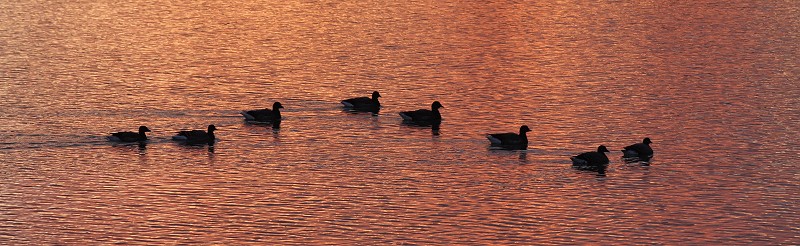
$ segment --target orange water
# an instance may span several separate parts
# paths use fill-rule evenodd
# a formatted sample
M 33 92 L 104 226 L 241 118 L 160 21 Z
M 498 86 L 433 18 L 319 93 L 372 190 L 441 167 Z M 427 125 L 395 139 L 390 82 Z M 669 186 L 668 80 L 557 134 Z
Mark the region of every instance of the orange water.
M 312 244 L 689 244 L 798 244 L 800 175 L 797 165 L 800 112 L 800 5 L 795 1 L 693 1 L 679 4 L 569 1 L 239 1 L 120 1 L 6 1 L 0 5 L 0 244 Z M 612 163 L 605 174 L 572 169 L 568 156 L 595 149 L 600 143 L 610 147 Z M 441 130 L 403 125 L 397 112 L 428 107 L 434 99 L 443 102 Z M 529 151 L 505 151 L 490 148 L 484 134 L 516 131 L 522 123 L 531 126 Z M 239 110 L 269 107 L 275 100 L 284 103 L 281 129 L 245 124 Z M 177 145 L 168 139 L 178 130 L 202 129 L 215 123 L 220 140 L 214 148 Z M 384 107 L 379 115 L 343 113 L 338 101 L 380 90 Z M 650 166 L 622 163 L 618 150 L 645 137 L 653 139 L 656 156 Z M 141 124 L 153 129 L 147 146 L 108 143 L 104 138 L 109 132 L 134 130 Z

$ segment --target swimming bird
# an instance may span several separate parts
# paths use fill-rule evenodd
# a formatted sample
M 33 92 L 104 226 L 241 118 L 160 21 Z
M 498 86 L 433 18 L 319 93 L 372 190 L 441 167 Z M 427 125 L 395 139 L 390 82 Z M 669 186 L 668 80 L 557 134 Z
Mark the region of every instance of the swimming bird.
M 442 104 L 438 101 L 434 101 L 431 106 L 431 110 L 423 109 L 419 109 L 415 111 L 405 111 L 399 113 L 405 122 L 412 123 L 420 125 L 433 125 L 441 123 L 442 118 L 438 108 L 443 108 Z
M 268 109 L 264 109 L 245 111 L 240 112 L 245 118 L 245 119 L 249 121 L 253 121 L 261 123 L 268 123 L 274 121 L 281 121 L 281 114 L 279 109 L 284 108 L 280 102 L 274 102 L 272 108 L 272 110 Z
M 206 144 L 213 145 L 215 140 L 214 132 L 217 128 L 213 125 L 209 125 L 207 131 L 208 132 L 201 130 L 181 131 L 175 136 L 172 137 L 173 140 L 180 141 L 184 141 L 188 144 Z
M 597 149 L 597 151 L 583 153 L 570 158 L 573 162 L 573 166 L 605 166 L 609 164 L 609 160 L 605 154 L 606 152 L 610 152 L 604 145 L 600 145 Z
M 120 142 L 135 142 L 146 141 L 147 139 L 145 132 L 151 132 L 151 130 L 145 126 L 140 126 L 138 132 L 138 133 L 128 131 L 122 132 L 111 133 L 111 136 L 108 136 L 109 141 Z
M 513 133 L 506 133 L 492 134 L 486 135 L 492 145 L 499 146 L 503 146 L 507 148 L 522 149 L 526 149 L 527 147 L 528 141 L 526 133 L 531 131 L 527 125 L 522 125 L 519 130 L 519 134 Z
M 378 91 L 374 91 L 371 98 L 365 97 L 360 97 L 348 99 L 341 101 L 345 108 L 349 108 L 358 111 L 370 112 L 377 113 L 380 109 L 380 103 L 378 99 L 381 96 Z
M 643 160 L 647 160 L 653 157 L 654 153 L 652 149 L 649 145 L 651 142 L 650 138 L 644 138 L 642 142 L 643 143 L 639 143 L 624 147 L 623 154 L 623 158 L 637 158 Z

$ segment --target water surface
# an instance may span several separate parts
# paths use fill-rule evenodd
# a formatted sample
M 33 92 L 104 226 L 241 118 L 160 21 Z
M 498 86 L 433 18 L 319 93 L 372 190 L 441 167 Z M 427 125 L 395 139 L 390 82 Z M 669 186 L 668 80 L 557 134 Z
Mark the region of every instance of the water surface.
M 794 1 L 697 1 L 679 4 L 618 2 L 448 1 L 206 1 L 190 3 L 126 0 L 118 1 L 16 1 L 0 3 L 0 237 L 0 244 L 208 244 L 661 244 L 800 244 L 800 215 L 796 212 L 800 179 L 795 163 L 800 119 L 800 6 Z M 612 164 L 604 174 L 572 169 L 568 157 L 604 145 L 616 151 L 645 137 L 653 138 L 656 157 L 649 165 L 621 162 L 619 152 L 611 152 Z M 443 102 L 441 131 L 401 124 L 398 112 L 428 107 L 434 99 Z M 509 151 L 490 148 L 484 134 L 516 131 L 523 123 L 532 127 L 528 151 Z M 275 100 L 284 103 L 281 129 L 245 124 L 239 110 L 269 107 Z M 176 130 L 203 129 L 209 124 L 216 124 L 220 141 L 213 147 L 179 145 L 169 140 Z M 384 107 L 378 116 L 343 112 L 338 101 L 380 90 Z M 141 124 L 153 129 L 148 145 L 108 143 L 104 138 L 109 132 L 135 130 Z

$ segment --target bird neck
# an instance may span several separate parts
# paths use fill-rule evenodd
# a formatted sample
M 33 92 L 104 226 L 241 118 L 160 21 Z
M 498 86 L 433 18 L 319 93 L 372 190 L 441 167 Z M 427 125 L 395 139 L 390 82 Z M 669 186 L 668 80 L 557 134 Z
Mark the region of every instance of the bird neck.
M 372 99 L 372 103 L 369 105 L 368 106 L 374 114 L 377 114 L 379 111 L 381 106 L 379 101 L 377 97 L 376 97 Z
M 146 134 L 144 131 L 139 131 L 139 138 L 142 139 L 147 139 Z
M 278 107 L 274 107 L 272 111 L 274 116 L 276 117 L 274 118 L 280 118 L 281 116 L 281 115 L 280 111 Z
M 214 145 L 215 141 L 215 136 L 213 132 L 214 131 L 209 131 L 207 135 L 208 136 L 207 140 L 207 144 L 210 146 Z

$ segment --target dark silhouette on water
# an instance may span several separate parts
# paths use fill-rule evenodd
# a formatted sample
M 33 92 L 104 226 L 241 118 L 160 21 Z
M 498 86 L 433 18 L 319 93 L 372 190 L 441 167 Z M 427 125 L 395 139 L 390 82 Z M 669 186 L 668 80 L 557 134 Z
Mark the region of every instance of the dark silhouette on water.
M 442 104 L 438 101 L 434 101 L 431 105 L 431 110 L 424 109 L 420 109 L 413 111 L 408 111 L 400 112 L 399 115 L 404 119 L 402 120 L 406 123 L 414 124 L 422 126 L 437 125 L 441 123 L 442 118 L 438 108 L 443 108 Z
M 241 112 L 247 121 L 254 123 L 271 123 L 275 121 L 279 121 L 282 119 L 280 111 L 281 108 L 284 108 L 280 102 L 274 102 L 272 108 L 272 110 L 268 109 L 264 109 L 245 111 Z
M 381 96 L 378 91 L 374 91 L 371 98 L 367 97 L 360 97 L 348 99 L 341 101 L 345 108 L 351 110 L 365 112 L 371 112 L 375 114 L 379 112 L 381 106 L 378 98 Z
M 592 169 L 605 168 L 609 164 L 609 160 L 605 153 L 610 152 L 604 145 L 600 145 L 597 149 L 597 151 L 583 153 L 572 157 L 571 158 L 574 167 L 577 167 L 583 169 Z
M 491 143 L 492 146 L 499 146 L 508 149 L 527 149 L 528 141 L 527 135 L 526 133 L 531 131 L 527 125 L 522 125 L 519 130 L 519 134 L 513 133 L 505 133 L 491 134 L 487 135 L 487 137 Z
M 440 123 L 436 123 L 431 125 L 432 135 L 437 136 L 441 135 L 440 134 Z
M 280 119 L 278 120 L 274 120 L 272 121 L 272 125 L 273 131 L 276 131 L 280 128 L 281 124 L 281 120 Z
M 649 161 L 653 157 L 654 153 L 649 144 L 653 142 L 648 138 L 644 138 L 642 142 L 643 143 L 639 143 L 624 147 L 623 154 L 622 158 L 626 160 L 631 162 L 640 161 Z
M 146 142 L 142 141 L 138 143 L 138 147 L 139 155 L 143 155 L 146 154 Z
M 216 128 L 213 124 L 208 126 L 208 131 L 199 130 L 185 131 L 180 131 L 177 135 L 172 137 L 173 140 L 179 141 L 183 141 L 186 143 L 191 145 L 202 144 L 214 145 L 215 139 L 214 130 L 215 132 Z
M 140 126 L 137 133 L 128 131 L 126 132 L 119 132 L 113 133 L 107 138 L 111 141 L 118 142 L 140 142 L 148 140 L 147 136 L 146 136 L 145 132 L 151 132 L 151 130 L 145 126 Z

